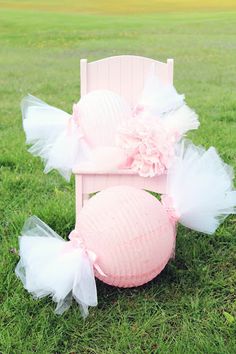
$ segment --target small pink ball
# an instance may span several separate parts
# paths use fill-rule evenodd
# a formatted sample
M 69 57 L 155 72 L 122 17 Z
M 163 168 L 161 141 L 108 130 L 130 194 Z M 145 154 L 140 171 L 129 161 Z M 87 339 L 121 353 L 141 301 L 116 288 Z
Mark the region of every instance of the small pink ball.
M 86 247 L 97 255 L 97 263 L 106 275 L 106 278 L 96 271 L 96 277 L 108 284 L 120 287 L 132 287 L 141 285 L 151 280 L 161 272 L 167 263 L 172 253 L 175 242 L 175 229 L 161 203 L 152 195 L 142 190 L 126 186 L 117 186 L 106 189 L 92 197 L 85 205 L 79 214 L 78 225 L 78 231 L 84 242 Z
M 130 106 L 125 99 L 116 93 L 109 90 L 95 90 L 81 97 L 81 98 L 77 105 L 79 119 L 79 123 L 85 136 L 87 141 L 93 148 L 101 146 L 113 146 L 115 145 L 117 130 L 121 123 L 130 118 L 132 114 Z

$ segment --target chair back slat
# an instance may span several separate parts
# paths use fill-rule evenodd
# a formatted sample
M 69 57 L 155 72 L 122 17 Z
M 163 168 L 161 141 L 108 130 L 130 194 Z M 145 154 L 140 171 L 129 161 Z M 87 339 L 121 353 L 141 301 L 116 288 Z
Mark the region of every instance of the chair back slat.
M 125 97 L 132 107 L 136 104 L 143 87 L 146 78 L 153 65 L 154 71 L 162 82 L 173 83 L 173 59 L 168 59 L 166 64 L 165 63 L 148 58 L 139 56 L 127 55 L 123 55 L 121 56 L 115 56 L 88 63 L 86 59 L 81 59 L 81 96 L 91 91 L 99 89 L 109 89 Z

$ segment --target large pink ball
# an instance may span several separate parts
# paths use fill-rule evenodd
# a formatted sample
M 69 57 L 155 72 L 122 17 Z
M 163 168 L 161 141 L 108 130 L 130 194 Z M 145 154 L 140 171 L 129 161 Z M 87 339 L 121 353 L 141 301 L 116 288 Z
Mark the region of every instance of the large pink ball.
M 97 255 L 97 263 L 106 275 L 106 278 L 96 271 L 96 276 L 101 280 L 108 284 L 120 287 L 131 287 L 141 285 L 149 281 L 159 274 L 165 266 L 170 258 L 175 244 L 175 228 L 169 219 L 165 210 L 159 201 L 152 195 L 142 190 L 126 186 L 117 186 L 106 189 L 92 197 L 85 205 L 79 214 L 78 223 L 78 231 L 84 242 L 86 247 Z

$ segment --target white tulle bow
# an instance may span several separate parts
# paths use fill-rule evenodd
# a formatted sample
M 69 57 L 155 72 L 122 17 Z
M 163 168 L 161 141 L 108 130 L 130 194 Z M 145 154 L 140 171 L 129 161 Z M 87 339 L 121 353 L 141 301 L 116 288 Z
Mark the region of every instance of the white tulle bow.
M 85 163 L 89 163 L 91 158 L 90 154 L 91 150 L 86 141 L 79 125 L 75 120 L 73 116 L 59 109 L 49 105 L 30 94 L 22 99 L 21 105 L 23 120 L 23 126 L 26 136 L 26 144 L 33 144 L 29 150 L 33 155 L 41 157 L 45 164 L 45 168 L 44 172 L 47 173 L 54 169 L 56 169 L 66 180 L 70 180 L 71 173 L 73 168 Z
M 96 285 L 93 268 L 97 257 L 92 253 L 87 252 L 80 240 L 75 238 L 68 242 L 63 239 L 48 226 L 35 216 L 28 218 L 25 224 L 20 239 L 20 260 L 16 268 L 16 274 L 21 280 L 26 290 L 33 294 L 34 297 L 39 298 L 50 295 L 57 304 L 55 312 L 61 314 L 70 307 L 71 302 L 73 297 L 78 303 L 83 317 L 88 316 L 88 306 L 97 306 L 97 294 Z
M 163 198 L 164 205 L 169 213 L 171 218 L 194 230 L 209 234 L 213 234 L 221 222 L 230 214 L 236 213 L 236 190 L 233 189 L 233 172 L 232 168 L 223 162 L 217 153 L 216 148 L 211 147 L 207 150 L 196 146 L 187 140 L 183 140 L 178 147 L 176 157 L 167 173 L 167 187 L 166 192 L 167 198 Z
M 187 132 L 198 128 L 200 124 L 197 114 L 193 110 L 189 108 L 185 102 L 185 96 L 177 93 L 176 89 L 172 83 L 165 83 L 161 81 L 155 73 L 152 66 L 150 72 L 146 80 L 142 94 L 133 112 L 133 116 L 144 119 L 146 120 L 146 124 L 153 124 L 153 118 L 161 120 L 164 129 L 170 133 L 177 133 L 181 137 Z
M 144 84 L 144 87 L 136 107 L 136 114 L 145 110 L 145 114 L 149 114 L 160 117 L 164 114 L 174 110 L 184 105 L 184 101 L 185 97 L 183 94 L 178 94 L 173 84 L 169 83 L 165 83 L 159 79 L 154 70 L 154 66 L 151 66 L 149 74 Z

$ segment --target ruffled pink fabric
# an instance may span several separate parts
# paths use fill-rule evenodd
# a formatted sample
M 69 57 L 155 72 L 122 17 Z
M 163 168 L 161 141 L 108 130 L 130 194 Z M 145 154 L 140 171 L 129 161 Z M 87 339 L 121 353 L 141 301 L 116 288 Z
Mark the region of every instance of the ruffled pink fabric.
M 174 156 L 175 143 L 179 140 L 179 132 L 167 131 L 160 119 L 145 119 L 138 115 L 130 119 L 120 128 L 117 137 L 117 142 L 118 146 L 124 149 L 130 158 L 129 163 L 126 167 L 134 170 L 138 172 L 140 176 L 147 177 L 152 177 L 156 175 L 160 175 L 165 173 L 169 167 Z

